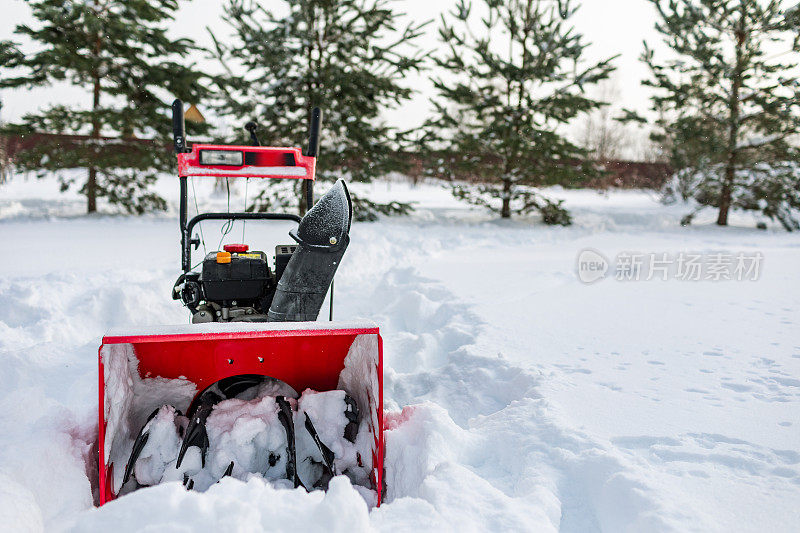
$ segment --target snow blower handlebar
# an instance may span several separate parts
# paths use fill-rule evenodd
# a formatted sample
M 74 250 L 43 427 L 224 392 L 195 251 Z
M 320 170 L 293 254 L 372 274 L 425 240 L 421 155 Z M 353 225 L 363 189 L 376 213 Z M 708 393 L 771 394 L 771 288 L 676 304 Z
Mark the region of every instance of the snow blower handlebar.
M 180 200 L 181 254 L 182 270 L 186 273 L 191 270 L 191 246 L 198 248 L 200 240 L 191 237 L 191 231 L 196 224 L 204 220 L 287 220 L 300 223 L 300 216 L 287 213 L 252 213 L 248 212 L 202 213 L 188 220 L 188 189 L 187 178 L 193 176 L 275 178 L 292 178 L 305 180 L 306 201 L 309 209 L 314 205 L 314 193 L 313 188 L 319 144 L 322 113 L 319 107 L 312 108 L 308 136 L 308 146 L 304 155 L 299 148 L 277 148 L 273 147 L 194 144 L 189 149 L 186 142 L 183 102 L 177 98 L 172 105 L 172 119 L 174 146 L 178 159 L 180 186 Z M 253 137 L 257 126 L 254 122 L 249 122 L 246 127 Z
M 182 269 L 185 273 L 191 270 L 191 246 L 194 244 L 196 249 L 199 244 L 199 239 L 195 238 L 188 239 L 195 225 L 205 220 L 282 220 L 291 221 L 299 223 L 301 219 L 298 215 L 287 213 L 271 213 L 267 212 L 263 213 L 238 212 L 216 213 L 202 213 L 194 217 L 186 222 L 185 211 L 181 211 L 182 228 L 186 229 L 181 233 L 188 238 L 182 238 Z M 186 178 L 181 178 L 183 183 Z
M 319 149 L 319 137 L 321 126 L 322 113 L 320 107 L 314 107 L 311 114 L 311 118 L 309 126 L 309 130 L 308 147 L 305 155 L 308 157 L 317 158 Z M 310 210 L 314 204 L 313 193 L 313 182 L 306 182 L 307 206 L 309 210 Z
M 309 128 L 309 132 L 308 147 L 305 155 L 307 156 L 316 158 L 318 156 L 319 146 L 319 138 L 321 126 L 322 113 L 320 107 L 313 107 L 311 117 Z
M 253 146 L 214 145 L 194 143 L 190 148 L 186 144 L 183 103 L 176 99 L 172 106 L 174 146 L 177 153 L 180 189 L 181 266 L 183 272 L 173 287 L 173 298 L 182 300 L 193 315 L 193 322 L 240 320 L 251 321 L 315 321 L 326 295 L 330 293 L 329 319 L 333 319 L 333 278 L 349 241 L 352 204 L 346 185 L 340 180 L 315 205 L 313 194 L 316 160 L 318 154 L 322 114 L 319 108 L 313 108 L 310 116 L 307 149 L 260 146 L 256 135 L 257 125 L 253 120 L 244 127 L 252 137 Z M 303 179 L 308 210 L 302 219 L 295 214 L 283 213 L 231 212 L 199 213 L 188 221 L 188 178 L 194 176 L 282 178 Z M 276 247 L 274 274 L 270 271 L 265 253 L 261 251 L 248 252 L 247 247 L 206 254 L 201 273 L 192 271 L 192 245 L 196 250 L 202 241 L 192 235 L 194 227 L 203 220 L 283 220 L 296 222 L 299 226 L 289 234 L 298 244 Z
M 186 152 L 185 125 L 183 105 L 182 101 L 180 99 L 176 99 L 172 105 L 172 120 L 174 144 L 175 153 L 182 153 Z

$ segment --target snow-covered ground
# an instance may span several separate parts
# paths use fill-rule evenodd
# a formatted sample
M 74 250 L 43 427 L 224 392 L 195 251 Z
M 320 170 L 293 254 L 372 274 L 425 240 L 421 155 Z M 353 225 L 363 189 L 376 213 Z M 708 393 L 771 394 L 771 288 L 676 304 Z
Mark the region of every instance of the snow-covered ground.
M 385 350 L 387 502 L 373 511 L 343 477 L 334 480 L 327 494 L 273 488 L 259 479 L 243 482 L 227 478 L 204 493 L 187 492 L 178 482 L 141 490 L 94 510 L 90 484 L 96 426 L 97 348 L 103 332 L 112 327 L 183 323 L 187 314 L 168 294 L 180 266 L 175 213 L 147 217 L 83 216 L 80 198 L 59 195 L 55 182 L 15 179 L 0 189 L 0 525 L 11 530 L 135 531 L 380 530 L 601 531 L 797 531 L 800 513 L 800 235 L 754 229 L 750 218 L 734 217 L 735 227 L 717 228 L 705 218 L 689 229 L 677 224 L 686 207 L 663 207 L 646 192 L 551 191 L 573 209 L 575 226 L 552 228 L 530 221 L 499 221 L 456 202 L 439 185 L 380 182 L 370 187 L 374 197 L 416 201 L 414 216 L 353 225 L 351 246 L 336 278 L 338 319 L 371 318 L 381 325 Z M 612 260 L 620 254 L 698 253 L 707 259 L 722 251 L 763 257 L 757 281 L 661 280 L 618 281 Z M 612 261 L 608 279 L 585 285 L 576 276 L 577 256 L 590 248 Z M 245 240 L 268 248 L 286 240 L 288 226 L 249 223 Z M 198 181 L 201 206 L 226 202 Z M 209 224 L 203 237 L 211 250 L 219 242 L 219 228 Z M 158 186 L 175 203 L 177 180 L 165 179 Z M 234 186 L 233 206 L 243 203 L 241 184 Z M 238 224 L 226 242 L 242 240 Z

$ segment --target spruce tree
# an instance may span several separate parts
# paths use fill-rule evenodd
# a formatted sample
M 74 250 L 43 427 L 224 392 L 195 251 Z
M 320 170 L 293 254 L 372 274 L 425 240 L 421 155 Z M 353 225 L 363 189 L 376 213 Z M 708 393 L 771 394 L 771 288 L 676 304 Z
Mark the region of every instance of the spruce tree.
M 412 96 L 412 90 L 402 82 L 408 74 L 421 68 L 422 57 L 413 53 L 413 43 L 420 32 L 421 25 L 398 26 L 399 15 L 393 8 L 395 2 L 384 0 L 282 0 L 271 10 L 251 0 L 230 0 L 225 9 L 225 18 L 236 33 L 232 41 L 217 42 L 216 55 L 225 67 L 226 75 L 220 78 L 221 100 L 219 111 L 237 121 L 254 119 L 260 126 L 261 143 L 273 145 L 296 145 L 305 138 L 310 110 L 317 105 L 324 110 L 318 179 L 327 180 L 343 177 L 353 181 L 364 182 L 403 168 L 403 161 L 396 155 L 403 142 L 402 133 L 386 125 L 381 119 L 381 111 L 400 104 Z M 252 209 L 263 210 L 299 203 L 300 213 L 305 211 L 305 196 L 286 189 L 286 183 L 272 182 L 257 197 Z M 353 195 L 356 219 L 374 219 L 377 213 L 405 213 L 410 207 L 402 203 L 377 204 L 362 196 Z
M 696 212 L 706 207 L 718 208 L 717 225 L 727 225 L 730 209 L 753 210 L 779 222 L 788 230 L 800 229 L 794 210 L 800 207 L 800 169 L 798 151 L 791 141 L 800 126 L 800 80 L 794 70 L 799 49 L 797 38 L 800 22 L 796 11 L 786 13 L 778 0 L 651 0 L 660 17 L 656 27 L 676 58 L 657 61 L 653 50 L 646 44 L 642 60 L 650 67 L 652 78 L 644 83 L 656 90 L 651 102 L 659 117 L 654 140 L 669 147 L 672 163 L 677 172 L 664 191 L 666 200 L 694 199 L 700 206 L 683 219 L 688 225 Z
M 586 44 L 569 22 L 576 9 L 569 0 L 482 0 L 480 16 L 473 14 L 471 1 L 460 0 L 451 14 L 452 23 L 443 15 L 439 34 L 447 52 L 436 59 L 437 65 L 448 72 L 449 77 L 433 79 L 440 98 L 435 103 L 436 117 L 428 123 L 429 141 L 446 156 L 437 162 L 438 170 L 446 170 L 455 178 L 469 176 L 480 180 L 482 185 L 453 187 L 455 196 L 499 213 L 503 218 L 538 210 L 546 223 L 568 225 L 571 219 L 560 202 L 543 196 L 536 188 L 553 184 L 569 184 L 596 171 L 586 161 L 586 151 L 569 140 L 560 132 L 560 128 L 579 115 L 598 108 L 602 104 L 584 95 L 584 88 L 607 78 L 612 70 L 611 59 L 586 65 L 582 60 Z
M 96 212 L 98 199 L 103 198 L 129 212 L 141 213 L 148 210 L 165 208 L 165 201 L 149 189 L 160 171 L 172 169 L 173 156 L 168 152 L 166 138 L 170 133 L 169 103 L 174 96 L 196 102 L 206 91 L 200 82 L 202 75 L 193 69 L 187 58 L 196 49 L 190 39 L 169 39 L 166 28 L 178 6 L 177 0 L 34 0 L 29 3 L 36 25 L 17 25 L 15 33 L 33 41 L 30 52 L 23 53 L 9 42 L 0 43 L 0 63 L 14 74 L 0 79 L 0 88 L 28 88 L 66 82 L 87 90 L 87 106 L 49 105 L 39 112 L 25 115 L 20 123 L 9 125 L 7 131 L 20 135 L 47 133 L 89 135 L 90 141 L 73 140 L 64 146 L 46 137 L 37 147 L 21 154 L 15 164 L 41 174 L 75 168 L 87 168 L 87 176 L 79 191 L 87 197 L 87 212 Z M 74 174 L 60 173 L 64 190 L 74 184 Z

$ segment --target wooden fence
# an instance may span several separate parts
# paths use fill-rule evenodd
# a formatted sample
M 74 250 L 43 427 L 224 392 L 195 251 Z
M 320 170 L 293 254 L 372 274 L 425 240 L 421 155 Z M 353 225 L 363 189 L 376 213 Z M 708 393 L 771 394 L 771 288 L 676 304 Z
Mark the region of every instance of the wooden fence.
M 604 171 L 600 177 L 587 180 L 578 185 L 585 187 L 598 189 L 619 188 L 627 189 L 640 188 L 659 189 L 673 172 L 669 164 L 660 162 L 642 162 L 618 160 L 595 161 L 596 166 Z M 8 175 L 9 169 L 18 153 L 44 143 L 58 145 L 59 149 L 68 150 L 77 144 L 91 140 L 89 136 L 46 134 L 37 133 L 23 136 L 0 136 L 0 184 Z M 421 155 L 404 152 L 403 157 L 412 164 L 407 172 L 410 179 L 417 181 L 429 173 L 424 170 L 430 167 Z M 165 150 L 171 150 L 171 145 L 144 139 L 130 139 L 123 142 L 132 142 L 159 145 Z M 120 139 L 104 137 L 100 141 L 113 143 L 118 150 Z M 462 176 L 464 180 L 481 181 L 478 177 Z

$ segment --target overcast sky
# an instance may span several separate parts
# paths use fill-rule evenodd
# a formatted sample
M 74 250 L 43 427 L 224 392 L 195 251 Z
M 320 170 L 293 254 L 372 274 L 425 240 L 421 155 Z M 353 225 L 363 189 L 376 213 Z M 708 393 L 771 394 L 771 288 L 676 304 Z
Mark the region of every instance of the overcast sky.
M 574 19 L 575 26 L 591 45 L 587 50 L 587 59 L 597 60 L 620 54 L 615 63 L 617 70 L 615 77 L 621 100 L 626 107 L 644 111 L 648 106 L 648 91 L 639 84 L 648 72 L 638 60 L 644 39 L 655 41 L 658 37 L 654 30 L 655 11 L 646 0 L 584 0 Z M 1 117 L 6 121 L 15 121 L 26 113 L 54 103 L 88 104 L 90 95 L 84 90 L 66 86 L 29 90 L 5 90 L 0 93 L 4 104 Z M 203 46 L 211 43 L 205 28 L 209 26 L 221 36 L 227 33 L 226 27 L 220 20 L 222 0 L 194 0 L 183 3 L 176 20 L 174 35 L 190 37 Z M 387 112 L 386 117 L 389 122 L 399 127 L 412 127 L 418 125 L 426 112 L 431 94 L 430 84 L 423 78 L 409 78 L 408 83 L 420 91 L 409 104 L 400 109 Z M 410 20 L 421 21 L 436 18 L 454 5 L 455 0 L 400 0 L 395 4 L 399 11 L 402 7 Z M 0 39 L 18 38 L 12 34 L 14 27 L 20 22 L 33 23 L 29 7 L 23 0 L 1 0 L 4 6 L 0 20 Z M 436 32 L 437 21 L 429 26 L 429 31 L 420 44 L 425 50 L 437 47 Z M 264 0 L 266 6 L 271 0 Z

